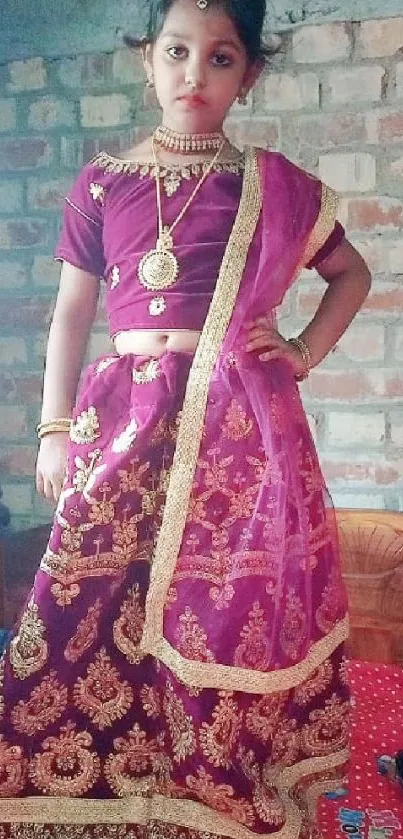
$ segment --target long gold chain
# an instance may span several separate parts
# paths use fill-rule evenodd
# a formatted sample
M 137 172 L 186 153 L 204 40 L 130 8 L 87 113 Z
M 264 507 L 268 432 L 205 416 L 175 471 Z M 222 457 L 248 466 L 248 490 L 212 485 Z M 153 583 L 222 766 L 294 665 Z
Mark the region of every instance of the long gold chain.
M 156 170 L 156 192 L 158 216 L 159 236 L 166 235 L 170 236 L 175 228 L 182 219 L 184 215 L 208 176 L 217 162 L 227 139 L 223 138 L 221 143 L 216 153 L 196 185 L 195 188 L 187 200 L 184 206 L 175 220 L 169 227 L 164 227 L 162 219 L 161 193 L 160 178 L 160 166 L 156 155 L 154 135 L 151 140 L 153 160 Z

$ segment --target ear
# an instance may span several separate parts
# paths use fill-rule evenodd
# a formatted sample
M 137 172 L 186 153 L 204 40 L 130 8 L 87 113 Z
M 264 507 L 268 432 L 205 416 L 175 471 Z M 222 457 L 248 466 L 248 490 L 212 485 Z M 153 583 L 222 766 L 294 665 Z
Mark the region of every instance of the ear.
M 147 78 L 151 78 L 153 74 L 153 65 L 152 61 L 153 53 L 153 47 L 151 43 L 148 43 L 141 47 L 141 52 L 143 63 Z
M 265 63 L 263 60 L 259 59 L 251 63 L 250 63 L 245 73 L 242 86 L 246 93 L 247 94 L 253 87 L 260 76 L 264 69 Z

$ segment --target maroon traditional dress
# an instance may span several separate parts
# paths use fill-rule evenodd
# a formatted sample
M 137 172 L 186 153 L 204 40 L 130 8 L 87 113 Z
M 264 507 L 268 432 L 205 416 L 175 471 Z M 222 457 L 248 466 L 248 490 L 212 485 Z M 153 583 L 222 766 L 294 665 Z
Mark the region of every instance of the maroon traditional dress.
M 102 154 L 83 169 L 67 199 L 57 257 L 105 278 L 110 335 L 129 329 L 203 330 L 196 354 L 166 352 L 160 359 L 108 353 L 87 368 L 78 396 L 69 442 L 67 474 L 49 541 L 24 612 L 3 659 L 0 734 L 0 837 L 18 839 L 134 839 L 157 838 L 310 839 L 319 835 L 314 821 L 317 795 L 339 783 L 346 770 L 349 694 L 344 675 L 343 644 L 348 630 L 332 512 L 295 381 L 285 362 L 266 363 L 245 352 L 245 322 L 275 311 L 301 267 L 322 259 L 340 240 L 343 231 L 335 225 L 336 200 L 333 192 L 278 154 L 249 149 L 242 164 L 215 167 L 175 233 L 175 250 L 181 270 L 176 285 L 150 292 L 138 280 L 138 263 L 156 242 L 155 182 L 152 171 Z M 164 171 L 163 221 L 172 222 L 192 190 L 198 169 Z

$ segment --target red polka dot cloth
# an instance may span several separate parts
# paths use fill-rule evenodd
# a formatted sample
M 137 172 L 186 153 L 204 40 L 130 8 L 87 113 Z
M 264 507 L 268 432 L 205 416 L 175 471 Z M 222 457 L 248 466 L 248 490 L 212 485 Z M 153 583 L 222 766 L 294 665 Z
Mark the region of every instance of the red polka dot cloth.
M 348 669 L 352 693 L 352 751 L 350 777 L 344 793 L 341 789 L 332 800 L 323 796 L 319 805 L 319 823 L 324 839 L 342 839 L 348 837 L 355 839 L 403 839 L 403 787 L 378 773 L 376 759 L 383 754 L 394 755 L 403 748 L 403 669 L 394 666 L 352 661 Z

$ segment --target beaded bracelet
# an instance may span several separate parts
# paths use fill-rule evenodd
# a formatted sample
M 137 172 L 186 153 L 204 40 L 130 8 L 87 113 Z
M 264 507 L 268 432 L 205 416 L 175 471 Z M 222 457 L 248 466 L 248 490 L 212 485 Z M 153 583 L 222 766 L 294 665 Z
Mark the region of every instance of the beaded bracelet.
M 52 433 L 61 432 L 69 432 L 73 421 L 69 418 L 57 418 L 52 420 L 47 421 L 43 421 L 38 424 L 36 429 L 38 438 L 41 439 L 48 434 Z
M 302 373 L 295 377 L 297 381 L 302 381 L 307 378 L 312 367 L 312 362 L 311 353 L 309 347 L 301 338 L 293 337 L 288 340 L 289 344 L 296 347 L 299 351 L 302 357 L 304 364 L 305 368 Z

